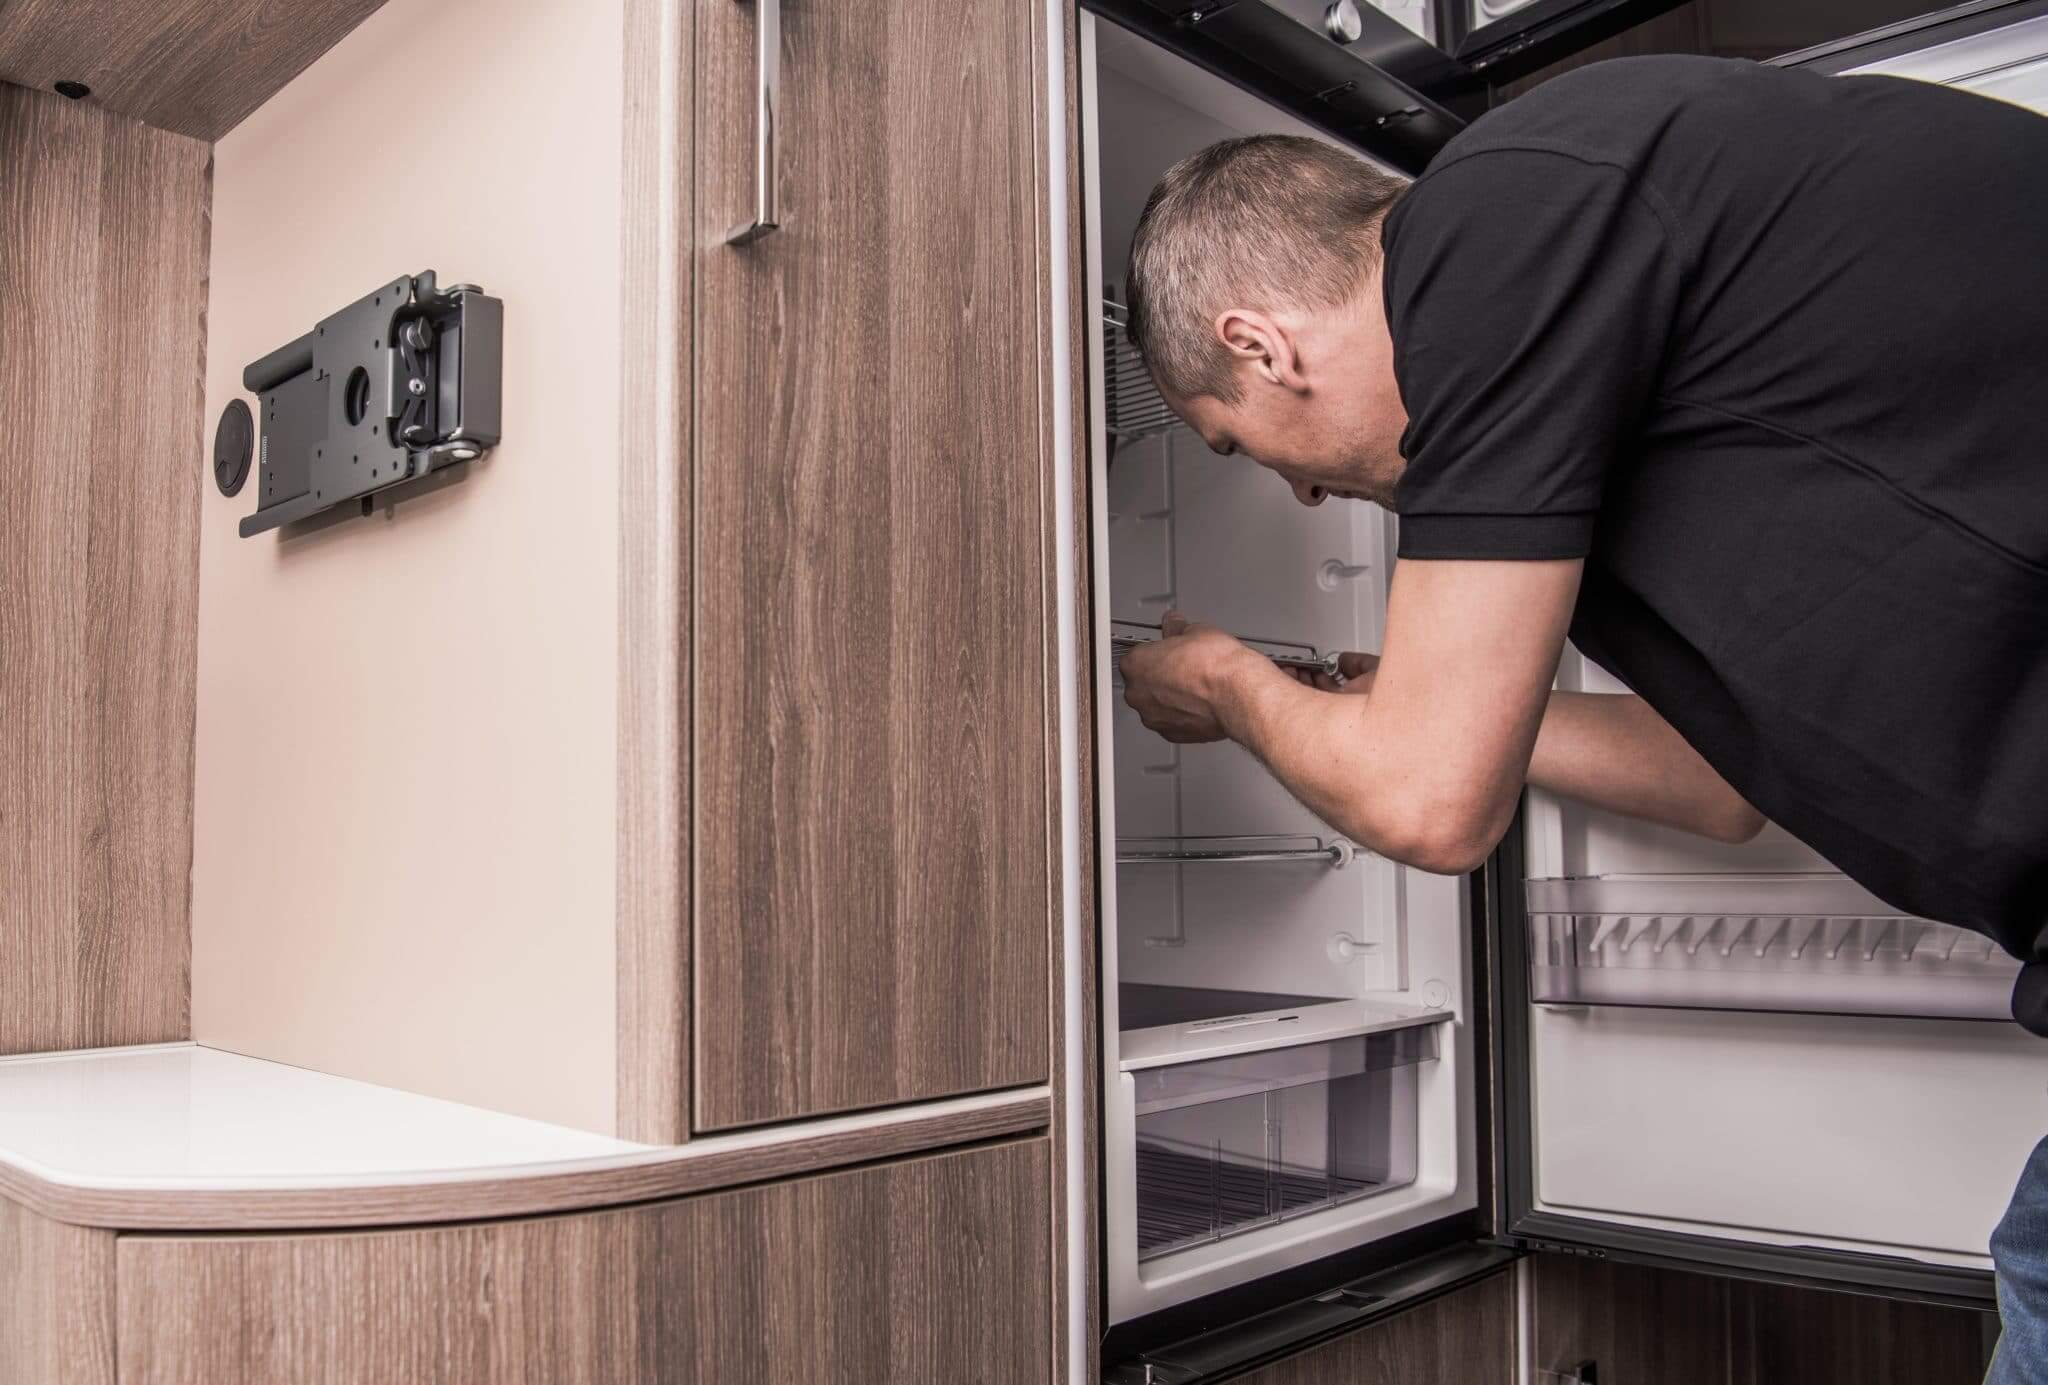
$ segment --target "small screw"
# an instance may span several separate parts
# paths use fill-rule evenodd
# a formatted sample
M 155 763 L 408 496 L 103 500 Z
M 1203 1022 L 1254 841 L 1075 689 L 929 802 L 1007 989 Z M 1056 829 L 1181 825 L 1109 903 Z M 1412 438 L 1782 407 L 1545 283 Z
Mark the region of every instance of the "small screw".
M 416 377 L 408 380 L 408 391 L 415 396 L 423 396 L 426 390 L 425 382 L 421 379 Z

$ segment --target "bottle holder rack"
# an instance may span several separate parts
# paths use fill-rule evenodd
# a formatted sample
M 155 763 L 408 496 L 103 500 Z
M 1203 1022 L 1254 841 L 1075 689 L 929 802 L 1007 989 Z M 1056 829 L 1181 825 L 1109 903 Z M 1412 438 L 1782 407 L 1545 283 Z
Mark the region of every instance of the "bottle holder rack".
M 1840 874 L 1762 876 L 1602 876 L 1530 880 L 1527 886 L 1532 1001 L 1550 1005 L 1612 1005 L 1888 1015 L 1991 1020 L 2010 1020 L 2011 990 L 2020 965 L 1982 934 L 1895 911 Z

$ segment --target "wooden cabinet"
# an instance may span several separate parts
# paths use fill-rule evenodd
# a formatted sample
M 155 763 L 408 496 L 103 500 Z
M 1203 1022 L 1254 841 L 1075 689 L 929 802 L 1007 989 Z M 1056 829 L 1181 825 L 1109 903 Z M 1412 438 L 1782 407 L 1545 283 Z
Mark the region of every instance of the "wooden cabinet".
M 1242 1385 L 1511 1385 L 1515 1380 L 1513 1274 L 1499 1274 L 1246 1376 Z
M 204 303 L 208 153 L 206 145 L 0 81 L 0 479 L 0 1054 L 164 1040 L 187 1033 L 188 881 L 191 863 L 200 342 Z M 0 16 L 0 72 L 18 58 L 6 40 L 20 15 Z
M 0 1381 L 39 1385 L 113 1385 L 115 1378 L 115 1236 L 112 1232 L 71 1226 L 48 1220 L 8 1201 L 0 1200 Z
M 722 239 L 755 208 L 756 5 L 704 0 L 696 7 L 693 686 L 695 1127 L 712 1130 L 1045 1079 L 1051 836 L 1048 390 L 1042 6 L 911 0 L 780 0 L 779 228 L 742 247 Z
M 379 1380 L 421 1385 L 654 1385 L 738 1385 L 742 1382 L 976 1381 L 1048 1385 L 1053 1337 L 1045 1140 L 1032 1139 L 699 1198 L 588 1214 L 382 1233 L 229 1237 L 125 1236 L 119 1239 L 119 1379 L 125 1385 L 340 1385 Z
M 1575 1256 L 1541 1255 L 1530 1261 L 1533 1300 L 1532 1349 L 1536 1369 L 1563 1372 L 1591 1360 L 1603 1385 L 1974 1385 L 1987 1365 L 1986 1314 L 1860 1295 L 1686 1274 Z

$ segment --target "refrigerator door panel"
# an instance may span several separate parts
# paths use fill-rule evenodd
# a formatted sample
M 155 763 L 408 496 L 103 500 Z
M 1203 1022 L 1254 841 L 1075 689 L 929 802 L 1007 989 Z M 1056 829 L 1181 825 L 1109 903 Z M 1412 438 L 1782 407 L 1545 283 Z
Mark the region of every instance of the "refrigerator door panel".
M 1937 1019 L 1882 1011 L 1986 1014 L 1980 995 L 2011 962 L 1994 951 L 1955 965 L 1915 953 L 1926 938 L 1967 951 L 1974 941 L 1929 928 L 1903 950 L 1896 930 L 1859 953 L 1856 944 L 1912 921 L 1846 920 L 1821 907 L 1759 910 L 1753 897 L 1759 873 L 1830 872 L 1829 864 L 1776 828 L 1746 847 L 1720 846 L 1529 794 L 1522 833 L 1493 862 L 1508 883 L 1500 891 L 1503 1224 L 1525 1244 L 1588 1248 L 1645 1261 L 1981 1305 L 1992 1296 L 1987 1243 L 2026 1156 L 2048 1129 L 2048 1047 L 2005 1018 Z M 1528 915 L 1528 879 L 1619 876 L 1662 877 L 1688 918 L 1568 916 L 1581 931 L 1641 930 L 1639 941 L 1783 951 L 1782 942 L 1758 943 L 1768 924 L 1810 932 L 1800 1007 L 1820 1013 L 1543 1004 L 1544 924 Z M 2048 94 L 2048 3 L 2038 0 L 1984 0 L 1779 60 L 1828 73 L 1883 73 L 1949 83 L 2039 108 Z M 1559 685 L 1620 692 L 1620 686 L 1568 650 Z M 1859 928 L 1845 965 L 1813 966 L 1812 947 L 1826 949 Z M 1721 986 L 1721 1003 L 1740 1004 L 1728 966 L 1710 955 L 1704 974 Z M 1729 897 L 1717 908 L 1696 898 L 1699 877 L 1727 877 Z M 1684 964 L 1665 968 L 1658 984 L 1684 987 Z
M 1809 849 L 1775 828 L 1742 848 L 1705 842 L 1531 792 L 1520 835 L 1498 858 L 1503 1048 L 1504 1224 L 1518 1238 L 1724 1271 L 1978 1303 L 1990 1298 L 1988 1240 L 2029 1150 L 2048 1130 L 2048 1047 L 2006 1018 L 1935 1018 L 1959 986 L 1973 1013 L 1987 1013 L 1976 993 L 2014 969 L 2001 954 L 1958 961 L 1905 955 L 1901 929 L 1968 949 L 1976 943 L 1863 904 L 1838 918 L 1855 889 Z M 1611 965 L 1584 972 L 1630 1003 L 1540 1003 L 1555 984 L 1555 915 L 1530 914 L 1529 901 L 1565 909 L 1582 942 L 1598 937 Z M 1622 687 L 1568 649 L 1559 685 L 1612 693 Z M 1666 898 L 1670 909 L 1601 914 L 1610 902 Z M 1641 984 L 1646 976 L 1670 993 L 1663 1006 Z M 1743 990 L 1760 979 L 1775 989 L 1768 995 Z M 1616 999 L 1593 986 L 1579 1000 Z

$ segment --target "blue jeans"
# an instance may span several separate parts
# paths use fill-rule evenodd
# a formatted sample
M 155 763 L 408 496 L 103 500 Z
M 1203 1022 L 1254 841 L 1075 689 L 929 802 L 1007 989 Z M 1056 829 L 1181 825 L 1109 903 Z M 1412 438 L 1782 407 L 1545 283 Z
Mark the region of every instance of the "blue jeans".
M 2048 1385 L 2048 1137 L 2036 1145 L 2024 1169 L 2010 1206 L 1992 1236 L 1990 1247 L 1995 1268 L 2002 1333 L 1984 1385 Z

